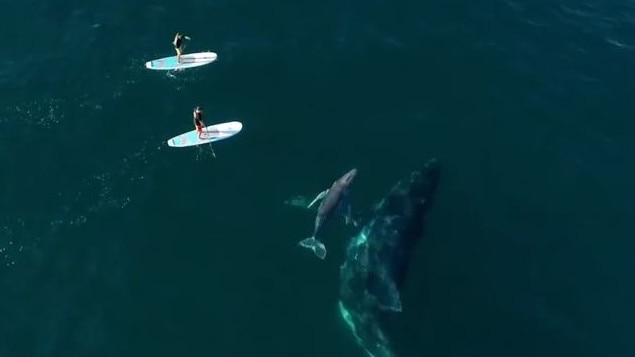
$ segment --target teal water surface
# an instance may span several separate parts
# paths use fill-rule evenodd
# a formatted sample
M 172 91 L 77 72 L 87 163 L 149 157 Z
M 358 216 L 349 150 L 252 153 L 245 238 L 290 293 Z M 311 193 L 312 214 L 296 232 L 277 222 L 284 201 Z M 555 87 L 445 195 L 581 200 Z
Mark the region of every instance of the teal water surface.
M 392 184 L 434 156 L 443 164 L 441 182 L 422 243 L 417 248 L 403 295 L 404 311 L 393 333 L 400 356 L 630 356 L 634 355 L 633 262 L 634 165 L 635 5 L 631 2 L 471 2 L 231 1 L 116 1 L 7 2 L 1 15 L 7 45 L 0 56 L 0 158 L 2 163 L 0 217 L 0 356 L 363 356 L 337 313 L 338 275 L 345 240 L 356 233 L 336 223 L 327 230 L 328 258 L 321 262 L 295 244 L 310 235 L 313 225 L 312 213 L 283 204 L 294 195 L 315 195 L 352 166 L 360 170 L 352 190 L 353 204 L 361 209 L 380 199 Z M 239 135 L 214 145 L 216 160 L 208 148 L 170 149 L 164 141 L 191 128 L 191 108 L 202 105 L 207 123 L 240 120 L 245 127 Z M 174 78 L 143 68 L 147 60 L 173 55 L 171 40 L 177 30 L 192 37 L 185 51 L 213 50 L 220 56 L 213 64 L 179 73 Z

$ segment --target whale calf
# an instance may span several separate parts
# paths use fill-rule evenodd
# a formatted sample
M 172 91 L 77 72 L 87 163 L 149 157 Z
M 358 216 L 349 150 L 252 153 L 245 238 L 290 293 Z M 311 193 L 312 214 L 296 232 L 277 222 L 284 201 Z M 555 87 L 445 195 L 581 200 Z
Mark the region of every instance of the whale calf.
M 350 201 L 348 195 L 348 190 L 350 185 L 353 181 L 357 174 L 357 169 L 354 168 L 332 183 L 330 188 L 319 193 L 307 208 L 311 208 L 315 203 L 321 200 L 315 219 L 313 235 L 309 238 L 301 240 L 298 245 L 307 249 L 311 249 L 318 258 L 324 259 L 326 255 L 326 249 L 324 245 L 320 240 L 319 236 L 325 224 L 333 215 L 337 211 L 345 211 L 343 212 L 347 224 L 351 222 L 351 210 Z

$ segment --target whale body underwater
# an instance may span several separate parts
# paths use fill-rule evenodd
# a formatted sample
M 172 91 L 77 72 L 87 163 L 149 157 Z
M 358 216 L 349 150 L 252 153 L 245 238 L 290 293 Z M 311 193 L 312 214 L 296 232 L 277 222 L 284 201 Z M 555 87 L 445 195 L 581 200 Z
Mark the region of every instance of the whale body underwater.
M 340 295 L 338 305 L 341 316 L 350 328 L 359 345 L 372 357 L 394 357 L 395 353 L 388 337 L 384 321 L 386 317 L 402 311 L 400 292 L 408 267 L 411 252 L 423 235 L 423 220 L 437 188 L 439 177 L 439 165 L 436 159 L 431 159 L 421 169 L 413 172 L 406 179 L 395 184 L 384 198 L 369 212 L 367 220 L 357 235 L 351 238 L 347 245 L 344 261 L 340 268 Z

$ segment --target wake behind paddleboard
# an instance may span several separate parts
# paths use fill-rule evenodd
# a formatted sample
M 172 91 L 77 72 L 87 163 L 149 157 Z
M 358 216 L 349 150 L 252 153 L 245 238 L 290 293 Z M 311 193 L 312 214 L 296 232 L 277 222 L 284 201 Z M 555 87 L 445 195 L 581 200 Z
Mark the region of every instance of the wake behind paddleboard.
M 183 54 L 179 63 L 177 60 L 177 56 L 166 57 L 146 62 L 144 67 L 154 70 L 173 70 L 190 68 L 202 66 L 214 62 L 217 58 L 217 53 L 209 51 L 207 52 L 201 52 L 197 53 Z
M 171 147 L 187 147 L 205 144 L 226 139 L 235 135 L 241 131 L 243 126 L 241 122 L 237 121 L 232 121 L 208 126 L 204 128 L 200 138 L 199 137 L 199 133 L 195 130 L 175 136 L 167 141 L 167 144 Z

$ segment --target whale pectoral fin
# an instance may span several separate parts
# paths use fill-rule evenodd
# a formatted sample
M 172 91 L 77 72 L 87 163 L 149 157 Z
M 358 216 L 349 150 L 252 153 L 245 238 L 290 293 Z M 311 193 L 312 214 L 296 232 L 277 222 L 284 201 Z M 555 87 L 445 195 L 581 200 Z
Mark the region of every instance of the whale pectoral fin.
M 345 224 L 348 225 L 352 224 L 356 227 L 356 223 L 353 219 L 352 214 L 352 207 L 349 201 L 346 202 L 345 215 Z
M 347 225 L 354 224 L 352 225 L 356 226 L 356 223 L 352 216 L 352 208 L 349 197 L 348 193 L 343 193 L 341 197 L 340 202 L 337 208 L 338 212 L 344 217 L 345 223 Z
M 307 207 L 308 208 L 310 208 L 316 203 L 325 197 L 329 190 L 330 189 L 327 189 L 319 193 Z

